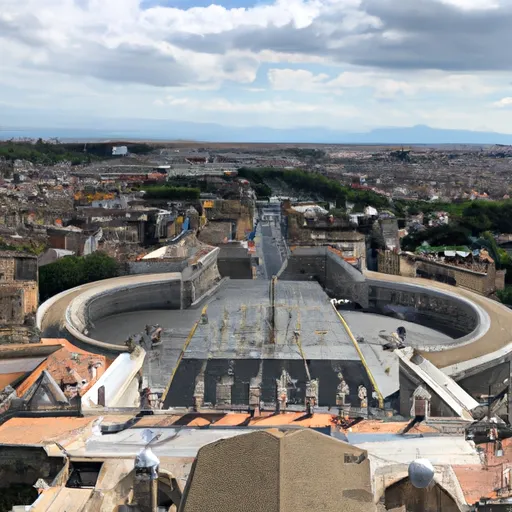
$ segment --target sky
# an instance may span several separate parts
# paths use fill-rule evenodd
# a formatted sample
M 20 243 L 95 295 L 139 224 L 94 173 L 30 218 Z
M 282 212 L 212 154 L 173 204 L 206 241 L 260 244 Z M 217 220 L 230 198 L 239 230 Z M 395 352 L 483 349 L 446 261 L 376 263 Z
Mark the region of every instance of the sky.
M 512 133 L 512 0 L 279 0 L 259 2 L 241 0 L 163 0 L 0 0 L 0 126 L 51 126 L 57 124 L 78 127 L 92 119 L 128 120 L 151 119 L 221 124 L 227 126 L 253 126 L 285 129 L 318 127 L 349 132 L 365 131 L 380 127 L 426 125 L 437 128 L 458 129 Z

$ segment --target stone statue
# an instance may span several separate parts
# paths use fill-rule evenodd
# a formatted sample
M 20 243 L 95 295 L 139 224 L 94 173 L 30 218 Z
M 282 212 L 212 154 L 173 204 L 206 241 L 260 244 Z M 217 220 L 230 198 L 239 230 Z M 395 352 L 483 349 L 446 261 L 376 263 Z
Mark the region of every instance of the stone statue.
M 307 382 L 306 387 L 306 406 L 308 414 L 313 414 L 315 406 L 318 404 L 319 383 L 318 379 L 312 379 Z
M 277 398 L 278 406 L 280 411 L 285 410 L 288 400 L 288 386 L 291 382 L 290 376 L 287 371 L 283 368 L 280 378 L 276 380 L 277 394 Z
M 363 409 L 368 407 L 367 394 L 367 390 L 365 386 L 361 385 L 360 385 L 358 389 L 358 397 L 360 401 L 361 407 Z
M 343 407 L 346 403 L 346 396 L 350 394 L 350 389 L 347 383 L 344 379 L 342 372 L 340 371 L 338 374 L 338 378 L 340 382 L 337 388 L 336 399 L 338 407 Z

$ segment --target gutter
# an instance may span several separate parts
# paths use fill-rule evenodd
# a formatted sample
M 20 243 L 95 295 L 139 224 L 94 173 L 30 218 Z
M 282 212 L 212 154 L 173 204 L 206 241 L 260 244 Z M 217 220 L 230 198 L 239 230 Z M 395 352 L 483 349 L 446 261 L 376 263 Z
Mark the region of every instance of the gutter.
M 343 325 L 357 352 L 364 367 L 372 385 L 377 395 L 379 406 L 379 408 L 384 409 L 384 398 L 378 387 L 375 379 L 368 365 L 359 345 L 359 344 L 350 329 L 347 323 L 343 317 L 336 308 L 333 301 L 331 301 L 331 305 L 333 309 Z

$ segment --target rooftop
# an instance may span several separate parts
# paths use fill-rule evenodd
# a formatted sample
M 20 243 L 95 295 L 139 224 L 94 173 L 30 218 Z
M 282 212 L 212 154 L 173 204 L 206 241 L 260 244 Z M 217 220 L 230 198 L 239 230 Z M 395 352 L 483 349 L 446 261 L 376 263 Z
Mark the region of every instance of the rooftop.
M 269 281 L 238 280 L 227 282 L 215 295 L 207 309 L 208 323 L 197 328 L 185 354 L 185 358 L 207 359 L 218 358 L 252 359 L 262 357 L 266 359 L 302 359 L 297 340 L 299 340 L 306 359 L 339 360 L 359 360 L 358 355 L 341 323 L 332 309 L 329 298 L 317 282 L 297 282 L 277 281 L 275 287 L 275 325 L 274 344 L 270 338 L 270 303 Z

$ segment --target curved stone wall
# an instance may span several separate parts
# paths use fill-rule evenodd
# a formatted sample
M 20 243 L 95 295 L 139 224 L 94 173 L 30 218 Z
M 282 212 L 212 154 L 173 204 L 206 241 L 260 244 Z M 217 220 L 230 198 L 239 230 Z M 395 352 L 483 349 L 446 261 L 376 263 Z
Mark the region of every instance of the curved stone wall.
M 457 339 L 457 344 L 470 342 L 484 334 L 488 330 L 490 323 L 488 315 L 481 307 L 457 294 L 413 284 L 383 282 L 376 279 L 368 279 L 368 310 L 375 313 L 391 316 L 432 328 Z M 427 348 L 432 351 L 444 349 L 436 346 Z
M 434 352 L 471 342 L 480 337 L 488 330 L 490 323 L 489 317 L 483 308 L 458 294 L 455 287 L 452 292 L 438 289 L 434 286 L 428 287 L 413 283 L 394 282 L 388 274 L 385 279 L 379 279 L 383 274 L 372 273 L 372 278 L 367 277 L 326 247 L 305 247 L 295 249 L 283 266 L 278 276 L 280 280 L 317 280 L 331 297 L 338 299 L 346 299 L 358 304 L 366 311 L 393 317 L 422 325 L 439 331 L 455 339 L 453 343 L 441 346 L 427 343 L 420 349 Z
M 181 309 L 181 278 L 163 281 L 137 284 L 137 285 L 114 288 L 98 294 L 94 294 L 88 298 L 83 307 L 84 320 L 87 326 L 90 322 L 94 323 L 96 321 L 116 314 L 142 310 L 167 309 Z
M 99 281 L 72 299 L 67 307 L 65 315 L 65 327 L 70 334 L 80 341 L 104 349 L 118 352 L 126 350 L 126 347 L 106 343 L 88 337 L 88 332 L 94 322 L 106 317 L 120 313 L 149 309 L 181 309 L 182 274 L 175 273 L 151 276 L 113 279 L 106 283 Z

